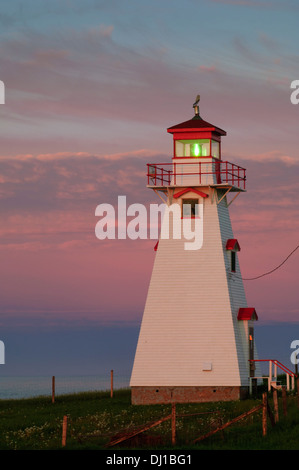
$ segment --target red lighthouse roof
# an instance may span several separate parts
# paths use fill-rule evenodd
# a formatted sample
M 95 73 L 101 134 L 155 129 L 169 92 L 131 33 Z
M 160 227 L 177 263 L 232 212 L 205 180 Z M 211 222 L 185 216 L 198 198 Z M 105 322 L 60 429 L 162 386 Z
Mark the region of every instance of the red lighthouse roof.
M 237 320 L 258 320 L 258 316 L 257 316 L 255 308 L 250 308 L 246 307 L 248 308 L 239 308 Z
M 173 126 L 167 129 L 167 132 L 172 133 L 179 132 L 185 129 L 189 131 L 211 131 L 224 136 L 226 135 L 226 131 L 220 128 L 215 126 L 212 124 L 202 119 L 199 115 L 195 115 L 192 119 L 189 120 Z

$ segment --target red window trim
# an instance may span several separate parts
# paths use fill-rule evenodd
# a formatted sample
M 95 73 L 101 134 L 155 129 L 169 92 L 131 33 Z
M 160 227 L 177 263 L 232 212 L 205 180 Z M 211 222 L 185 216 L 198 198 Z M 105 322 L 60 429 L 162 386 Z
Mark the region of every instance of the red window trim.
M 173 195 L 174 198 L 178 198 L 184 194 L 188 193 L 189 192 L 193 192 L 200 196 L 204 198 L 207 198 L 208 196 L 208 194 L 202 192 L 194 188 L 187 188 Z

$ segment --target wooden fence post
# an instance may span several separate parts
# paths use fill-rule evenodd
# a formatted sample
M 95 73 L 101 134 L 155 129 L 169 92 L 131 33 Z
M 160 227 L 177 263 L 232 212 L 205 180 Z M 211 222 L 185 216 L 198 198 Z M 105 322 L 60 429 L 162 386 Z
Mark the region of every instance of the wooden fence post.
M 286 391 L 286 387 L 282 387 L 282 394 L 283 408 L 283 412 L 286 417 L 287 415 L 287 400 Z
M 62 434 L 62 445 L 63 447 L 66 446 L 67 429 L 67 416 L 65 416 L 63 417 Z
M 171 425 L 172 441 L 172 445 L 175 445 L 176 443 L 176 404 L 174 403 L 172 403 L 171 420 Z
M 267 432 L 267 404 L 268 406 L 267 399 L 267 393 L 263 393 L 263 415 L 262 420 L 263 436 L 266 436 Z
M 56 402 L 55 401 L 55 376 L 52 376 L 52 403 Z
M 298 408 L 299 406 L 299 378 L 298 376 L 296 381 L 297 385 L 297 398 Z
M 113 370 L 111 370 L 111 388 L 110 395 L 112 399 L 113 397 Z
M 275 423 L 277 423 L 279 420 L 279 412 L 278 401 L 277 390 L 274 389 L 273 392 L 273 396 L 274 412 Z

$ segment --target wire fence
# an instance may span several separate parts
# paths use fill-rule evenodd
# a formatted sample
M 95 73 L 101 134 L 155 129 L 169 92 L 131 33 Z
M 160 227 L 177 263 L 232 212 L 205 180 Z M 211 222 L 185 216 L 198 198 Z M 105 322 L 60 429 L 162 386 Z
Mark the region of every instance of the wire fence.
M 0 377 L 0 399 L 20 399 L 41 396 L 52 396 L 54 391 L 55 396 L 92 391 L 109 391 L 129 387 L 129 376 L 113 374 L 109 371 L 105 375 L 73 376 L 44 376 L 4 377 Z

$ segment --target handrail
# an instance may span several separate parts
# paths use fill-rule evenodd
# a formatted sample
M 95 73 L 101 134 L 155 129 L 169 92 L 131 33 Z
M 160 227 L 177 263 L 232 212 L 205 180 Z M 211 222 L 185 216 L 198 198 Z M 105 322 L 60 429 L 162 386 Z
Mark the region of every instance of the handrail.
M 289 369 L 279 361 L 276 359 L 250 359 L 249 362 L 270 362 L 270 361 L 277 365 L 278 367 L 286 373 L 293 377 L 297 377 L 297 374 L 296 374 L 292 371 Z
M 219 160 L 213 157 L 203 157 L 206 158 L 210 158 L 210 161 L 200 160 L 192 162 L 186 162 L 182 161 L 178 162 L 156 163 L 151 163 L 147 164 L 148 172 L 147 170 L 148 185 L 152 185 L 157 186 L 157 181 L 161 187 L 170 185 L 172 176 L 174 179 L 173 184 L 177 186 L 177 177 L 189 177 L 187 176 L 199 177 L 198 183 L 202 185 L 202 176 L 207 176 L 216 175 L 217 180 L 217 184 L 228 183 L 241 189 L 241 185 L 245 189 L 246 176 L 245 172 L 246 172 L 245 168 L 241 167 L 230 162 Z M 177 171 L 177 165 L 183 165 L 184 170 L 188 170 L 190 168 L 190 171 Z M 189 167 L 187 165 L 191 165 L 194 167 Z M 168 169 L 170 165 L 172 167 Z
M 291 376 L 292 382 L 292 389 L 296 388 L 295 387 L 294 380 L 298 375 L 289 369 L 279 361 L 276 359 L 249 359 L 249 362 L 269 362 L 269 374 L 268 376 L 260 377 L 249 377 L 250 394 L 252 391 L 252 381 L 253 379 L 262 378 L 268 379 L 268 389 L 270 392 L 273 381 L 272 379 L 277 379 L 277 367 L 279 367 L 286 375 L 287 389 L 289 390 L 290 386 L 289 382 Z M 273 376 L 272 374 L 272 364 L 274 364 L 275 368 L 275 371 Z

